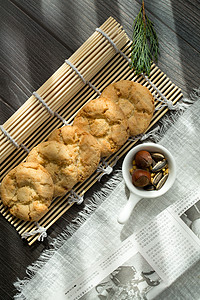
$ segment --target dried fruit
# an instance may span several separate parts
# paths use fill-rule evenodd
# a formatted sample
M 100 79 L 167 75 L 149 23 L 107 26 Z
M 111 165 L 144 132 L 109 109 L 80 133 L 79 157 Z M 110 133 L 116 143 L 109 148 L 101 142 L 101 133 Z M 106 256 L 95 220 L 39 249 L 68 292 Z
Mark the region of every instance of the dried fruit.
M 149 191 L 158 190 L 162 188 L 162 187 L 165 183 L 168 177 L 169 170 L 167 161 L 165 157 L 162 153 L 155 152 L 151 153 L 145 150 L 140 150 L 142 151 L 137 152 L 134 158 L 133 162 L 133 166 L 130 170 L 130 172 L 132 176 L 132 183 L 137 187 L 141 187 L 145 189 L 143 190 Z
M 151 153 L 152 158 L 157 162 L 161 160 L 165 159 L 164 155 L 160 153 L 154 152 L 155 153 Z
M 149 185 L 151 182 L 151 173 L 145 170 L 139 169 L 138 169 L 134 171 L 132 175 L 132 181 L 133 185 L 135 185 L 137 187 L 143 187 Z
M 163 176 L 163 175 L 162 171 L 158 173 L 154 176 L 152 184 L 155 185 L 157 185 L 159 181 L 160 181 Z
M 164 160 L 157 162 L 155 166 L 152 168 L 152 172 L 157 172 L 161 170 L 167 165 L 167 162 L 164 158 Z
M 151 155 L 148 151 L 142 150 L 138 152 L 137 152 L 135 156 L 135 162 L 138 167 L 142 168 L 146 168 L 150 167 L 152 163 L 152 159 Z
M 155 186 L 153 185 L 148 185 L 143 188 L 147 191 L 151 191 L 155 190 Z
M 161 189 L 164 184 L 166 181 L 168 177 L 168 174 L 164 175 L 158 183 L 156 187 L 157 190 Z

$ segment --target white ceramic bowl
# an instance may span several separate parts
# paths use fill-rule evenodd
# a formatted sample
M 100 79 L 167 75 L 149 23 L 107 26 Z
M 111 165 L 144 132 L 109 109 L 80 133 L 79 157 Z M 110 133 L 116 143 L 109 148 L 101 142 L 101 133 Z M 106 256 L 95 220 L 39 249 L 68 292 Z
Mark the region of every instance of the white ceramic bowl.
M 122 167 L 122 171 L 123 177 L 128 188 L 130 192 L 130 196 L 125 206 L 120 213 L 118 217 L 118 223 L 124 224 L 128 219 L 133 209 L 140 199 L 145 198 L 153 198 L 161 196 L 169 190 L 173 184 L 175 180 L 176 176 L 176 164 L 174 158 L 170 152 L 166 148 L 161 145 L 156 144 L 152 143 L 144 143 L 134 147 L 128 152 L 123 162 Z M 163 154 L 166 158 L 168 162 L 169 171 L 169 175 L 163 187 L 159 190 L 147 191 L 141 188 L 135 187 L 132 183 L 132 177 L 130 173 L 130 169 L 132 168 L 132 164 L 135 154 L 141 150 L 146 150 L 150 152 L 158 152 Z

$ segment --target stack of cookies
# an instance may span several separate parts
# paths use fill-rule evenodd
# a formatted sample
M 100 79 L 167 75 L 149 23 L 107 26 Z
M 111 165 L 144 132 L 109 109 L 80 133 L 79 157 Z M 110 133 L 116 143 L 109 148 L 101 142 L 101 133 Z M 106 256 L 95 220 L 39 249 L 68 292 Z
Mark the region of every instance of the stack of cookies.
M 2 201 L 9 209 L 13 215 L 23 220 L 30 221 L 37 221 L 47 212 L 53 197 L 62 196 L 71 190 L 76 183 L 82 182 L 90 176 L 97 168 L 101 158 L 109 156 L 118 150 L 126 141 L 130 136 L 134 136 L 143 133 L 147 128 L 152 118 L 154 110 L 154 98 L 148 89 L 140 84 L 127 80 L 123 80 L 111 84 L 104 89 L 100 97 L 89 102 L 79 111 L 74 120 L 73 125 L 65 126 L 55 130 L 51 133 L 47 141 L 40 143 L 30 151 L 25 161 L 10 171 L 3 180 L 1 186 L 1 197 Z

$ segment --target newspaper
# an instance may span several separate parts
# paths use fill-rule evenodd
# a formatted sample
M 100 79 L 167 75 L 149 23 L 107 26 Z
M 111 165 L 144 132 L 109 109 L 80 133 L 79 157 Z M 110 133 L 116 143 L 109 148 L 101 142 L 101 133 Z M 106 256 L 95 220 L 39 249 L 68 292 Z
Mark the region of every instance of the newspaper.
M 152 299 L 170 285 L 181 275 L 195 263 L 200 259 L 200 202 L 198 198 L 193 197 L 192 202 L 188 202 L 187 194 L 184 199 L 176 202 L 163 211 L 150 222 L 140 230 L 129 237 L 112 253 L 105 257 L 90 269 L 86 270 L 76 281 L 66 288 L 65 292 L 61 296 L 57 295 L 58 299 L 85 300 L 83 299 L 91 300 L 98 299 L 102 300 L 113 299 L 119 300 L 120 299 Z

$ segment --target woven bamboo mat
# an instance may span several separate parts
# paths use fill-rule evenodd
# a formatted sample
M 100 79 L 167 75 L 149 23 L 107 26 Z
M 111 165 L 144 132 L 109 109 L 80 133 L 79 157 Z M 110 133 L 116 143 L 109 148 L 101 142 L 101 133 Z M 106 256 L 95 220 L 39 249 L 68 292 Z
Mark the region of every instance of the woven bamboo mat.
M 160 120 L 169 109 L 160 101 L 163 97 L 174 104 L 181 99 L 182 95 L 181 90 L 171 82 L 169 78 L 154 64 L 152 65 L 151 72 L 149 77 L 150 81 L 143 76 L 135 74 L 130 68 L 128 60 L 131 50 L 131 42 L 124 31 L 121 25 L 114 20 L 111 16 L 102 26 L 91 35 L 88 39 L 36 92 L 36 96 L 32 95 L 3 125 L 4 132 L 0 131 L 0 149 L 1 155 L 0 160 L 1 168 L 0 181 L 13 168 L 25 159 L 28 151 L 38 144 L 46 139 L 52 130 L 63 125 L 63 121 L 69 124 L 73 122 L 74 117 L 83 105 L 90 100 L 98 97 L 99 93 L 109 84 L 114 81 L 118 81 L 123 79 L 136 81 L 147 87 L 156 98 L 156 109 L 151 123 L 147 131 Z M 39 221 L 39 225 L 47 229 L 55 222 L 72 206 L 74 202 L 69 200 L 70 192 L 63 197 L 56 198 L 53 200 L 48 213 Z M 0 200 L 0 212 L 10 224 L 14 226 L 18 233 L 21 235 L 36 229 L 35 223 L 22 221 L 11 215 L 8 210 Z M 84 182 L 75 186 L 72 190 L 79 196 L 83 196 L 86 191 L 100 178 L 102 172 L 96 171 L 93 175 Z M 129 139 L 116 153 L 106 159 L 106 163 L 113 167 L 115 162 L 131 149 L 138 139 L 134 140 Z M 28 244 L 31 245 L 37 240 L 38 234 L 27 238 Z

